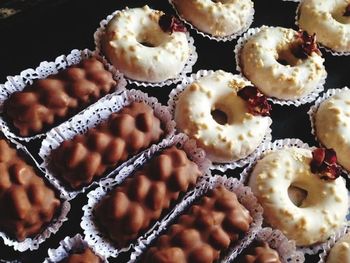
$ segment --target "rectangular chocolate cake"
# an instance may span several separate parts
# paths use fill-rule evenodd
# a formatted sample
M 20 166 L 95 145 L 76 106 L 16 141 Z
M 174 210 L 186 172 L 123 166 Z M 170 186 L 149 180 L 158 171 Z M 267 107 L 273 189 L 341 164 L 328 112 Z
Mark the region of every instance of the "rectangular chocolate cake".
M 55 191 L 45 184 L 44 180 L 37 174 L 35 169 L 27 163 L 17 150 L 12 147 L 4 138 L 0 138 L 0 211 L 4 211 L 0 213 L 0 230 L 22 242 L 25 238 L 34 236 L 40 233 L 45 226 L 54 218 L 61 204 L 61 202 L 55 193 Z
M 195 204 L 191 206 L 189 210 L 178 218 L 175 224 L 170 227 L 166 233 L 159 237 L 155 243 L 145 254 L 140 261 L 156 263 L 165 262 L 170 263 L 189 262 L 193 263 L 208 262 L 216 262 L 225 251 L 233 244 L 243 237 L 248 231 L 253 220 L 248 210 L 240 204 L 235 193 L 228 190 L 224 186 L 220 186 L 210 191 Z
M 120 185 L 115 188 L 104 198 L 98 203 L 95 209 L 96 220 L 101 229 L 112 241 L 119 248 L 123 248 L 129 244 L 142 234 L 156 221 L 160 219 L 163 213 L 172 206 L 174 202 L 178 200 L 180 195 L 193 187 L 201 173 L 196 163 L 190 160 L 184 151 L 173 146 L 164 150 L 158 155 L 154 157 L 140 169 L 130 176 Z
M 56 125 L 68 119 L 72 116 L 93 103 L 105 95 L 112 92 L 117 83 L 113 78 L 112 73 L 106 70 L 102 62 L 93 57 L 81 61 L 79 64 L 71 66 L 55 74 L 51 75 L 44 79 L 35 80 L 33 84 L 26 86 L 23 90 L 12 93 L 8 99 L 4 102 L 4 115 L 20 136 L 31 136 L 42 133 L 47 131 Z
M 108 119 L 99 124 L 95 127 L 90 129 L 84 134 L 80 135 L 76 135 L 73 139 L 65 141 L 57 148 L 52 153 L 52 158 L 51 162 L 55 173 L 65 181 L 71 188 L 76 189 L 80 188 L 89 184 L 94 180 L 104 175 L 106 171 L 111 170 L 119 164 L 127 160 L 136 155 L 153 144 L 159 142 L 164 135 L 164 127 L 160 120 L 156 117 L 152 108 L 144 102 L 134 102 L 119 111 L 110 115 Z

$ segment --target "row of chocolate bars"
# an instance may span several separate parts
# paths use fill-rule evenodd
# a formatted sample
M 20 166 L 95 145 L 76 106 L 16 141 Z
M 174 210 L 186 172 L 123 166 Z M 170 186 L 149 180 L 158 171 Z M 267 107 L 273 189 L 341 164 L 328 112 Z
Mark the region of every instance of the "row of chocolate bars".
M 167 108 L 159 104 L 156 100 L 139 91 L 125 89 L 126 81 L 101 58 L 87 50 L 81 51 L 74 50 L 70 55 L 58 57 L 54 63 L 44 63 L 36 70 L 23 71 L 20 76 L 10 78 L 1 90 L 4 118 L 1 122 L 3 137 L 0 142 L 1 164 L 2 170 L 0 180 L 0 205 L 5 212 L 0 217 L 1 236 L 6 244 L 20 251 L 37 249 L 42 242 L 58 230 L 67 218 L 70 207 L 69 200 L 86 191 L 94 184 L 99 184 L 98 188 L 88 194 L 88 204 L 83 207 L 84 213 L 81 224 L 84 231 L 84 242 L 76 236 L 70 244 L 74 252 L 78 245 L 79 254 L 85 256 L 85 247 L 89 245 L 102 260 L 134 248 L 131 259 L 152 262 L 169 259 L 180 260 L 186 258 L 193 262 L 198 262 L 204 258 L 210 262 L 218 259 L 229 260 L 234 258 L 255 239 L 254 246 L 264 247 L 263 254 L 283 259 L 303 260 L 303 254 L 296 251 L 295 244 L 284 237 L 278 230 L 262 229 L 262 209 L 250 189 L 235 179 L 212 175 L 209 170 L 211 163 L 193 141 L 183 134 L 175 134 L 175 123 Z M 44 161 L 39 166 L 27 149 L 14 139 L 25 141 L 44 137 L 39 154 Z M 144 254 L 149 246 L 175 219 L 178 223 L 170 228 L 167 238 L 159 238 L 155 246 Z M 42 123 L 58 124 L 52 120 L 62 121 L 95 101 L 98 101 L 55 128 Z M 48 262 L 58 262 L 62 260 L 62 253 L 49 252 Z M 262 249 L 248 249 L 247 254 L 253 254 Z M 45 109 L 40 115 L 36 108 L 43 105 Z M 21 126 L 15 124 L 16 118 L 21 118 Z M 271 255 L 270 246 L 277 250 Z M 205 241 L 198 233 L 204 233 Z M 22 122 L 25 117 L 29 122 Z

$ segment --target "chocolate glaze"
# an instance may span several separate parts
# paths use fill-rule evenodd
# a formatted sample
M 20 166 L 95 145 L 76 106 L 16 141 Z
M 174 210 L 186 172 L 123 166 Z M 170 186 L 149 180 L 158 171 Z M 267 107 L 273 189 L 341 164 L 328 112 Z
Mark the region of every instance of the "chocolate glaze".
M 109 71 L 105 70 L 104 66 L 100 61 L 95 58 L 89 58 L 56 74 L 51 75 L 44 79 L 35 80 L 33 84 L 26 87 L 21 91 L 15 92 L 4 102 L 4 113 L 18 131 L 20 136 L 29 136 L 44 132 L 51 128 L 60 122 L 67 119 L 87 106 L 93 103 L 106 94 L 111 92 L 116 83 Z
M 188 212 L 180 216 L 175 224 L 171 226 L 167 232 L 158 238 L 154 246 L 149 249 L 141 260 L 141 262 L 164 263 L 182 263 L 189 262 L 193 263 L 212 262 L 217 261 L 229 246 L 241 238 L 249 229 L 252 219 L 248 210 L 239 203 L 235 194 L 227 189 L 223 186 L 219 186 L 200 199 L 199 202 L 191 207 Z
M 0 226 L 1 230 L 20 241 L 37 234 L 41 231 L 44 226 L 52 220 L 57 210 L 60 206 L 60 200 L 55 196 L 55 192 L 47 186 L 45 184 L 42 178 L 39 177 L 31 166 L 29 166 L 16 150 L 12 148 L 4 139 L 0 139 L 0 212 Z
M 243 253 L 239 256 L 235 262 L 240 263 L 281 263 L 278 252 L 270 247 L 268 243 L 263 241 L 254 241 L 247 249 L 243 251 Z
M 114 167 L 147 148 L 154 143 L 158 142 L 164 133 L 160 120 L 155 116 L 152 108 L 144 103 L 133 102 L 128 106 L 116 113 L 112 113 L 107 120 L 101 123 L 97 126 L 88 130 L 85 134 L 75 136 L 72 140 L 64 141 L 52 154 L 52 163 L 57 174 L 63 178 L 72 188 L 78 188 L 84 185 L 90 184 L 95 178 L 103 176 L 106 170 Z
M 186 152 L 173 146 L 170 148 L 166 149 L 159 155 L 155 157 L 141 169 L 135 172 L 135 174 L 129 177 L 120 185 L 113 190 L 97 205 L 95 210 L 96 218 L 99 224 L 119 248 L 126 246 L 151 226 L 152 223 L 160 218 L 163 212 L 171 206 L 172 202 L 178 199 L 180 193 L 186 192 L 189 188 L 193 187 L 201 173 L 195 163 L 188 159 Z
M 90 248 L 85 248 L 83 251 L 79 252 L 75 252 L 60 262 L 61 263 L 100 263 L 103 261 L 97 256 L 96 256 Z

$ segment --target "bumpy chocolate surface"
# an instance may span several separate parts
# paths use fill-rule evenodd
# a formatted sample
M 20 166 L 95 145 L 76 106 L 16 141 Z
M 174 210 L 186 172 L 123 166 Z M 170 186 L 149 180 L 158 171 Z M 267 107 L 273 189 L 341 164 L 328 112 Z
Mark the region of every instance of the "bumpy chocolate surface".
M 56 74 L 51 75 L 45 79 L 36 80 L 33 84 L 26 87 L 21 91 L 13 93 L 4 103 L 4 112 L 11 122 L 18 130 L 20 136 L 29 136 L 44 132 L 51 128 L 58 123 L 70 117 L 87 106 L 93 103 L 106 94 L 110 92 L 116 83 L 109 71 L 105 70 L 104 66 L 100 61 L 95 58 L 89 58 L 74 66 L 72 66 Z
M 237 263 L 281 263 L 278 252 L 270 247 L 268 243 L 267 242 L 259 241 L 255 241 L 247 248 L 249 249 L 244 250 L 242 254 L 236 259 Z
M 12 148 L 4 139 L 0 139 L 0 212 L 0 229 L 20 241 L 39 233 L 45 225 L 51 221 L 60 205 L 60 200 L 56 198 L 54 191 L 45 185 L 44 181 L 35 173 L 34 169 L 25 162 L 18 154 L 16 150 Z
M 79 252 L 72 253 L 70 256 L 61 261 L 61 263 L 100 263 L 103 261 L 97 256 L 96 256 L 90 248 L 85 248 L 83 251 Z
M 154 246 L 147 251 L 141 262 L 164 263 L 182 263 L 186 262 L 197 263 L 204 263 L 214 262 L 219 259 L 222 254 L 232 244 L 242 237 L 242 235 L 248 231 L 252 220 L 248 210 L 239 203 L 235 194 L 222 186 L 220 186 L 210 191 L 207 195 L 201 198 L 199 202 L 191 207 L 188 212 L 180 216 L 176 224 L 172 225 L 166 234 L 159 237 Z
M 124 182 L 109 193 L 96 207 L 95 212 L 97 220 L 106 234 L 108 234 L 117 247 L 121 248 L 126 246 L 151 226 L 154 221 L 159 219 L 162 213 L 171 206 L 172 202 L 178 199 L 179 195 L 184 192 L 193 187 L 201 173 L 198 168 L 197 164 L 189 160 L 185 152 L 173 146 L 170 148 L 166 149 L 159 155 L 154 158 L 140 170 L 133 175 L 127 178 Z
M 58 175 L 62 177 L 71 187 L 75 189 L 87 184 L 91 183 L 94 178 L 103 176 L 107 169 L 112 168 L 147 148 L 154 143 L 158 142 L 164 133 L 160 120 L 155 116 L 152 108 L 144 103 L 134 102 L 116 113 L 111 114 L 108 120 L 89 130 L 85 134 L 75 136 L 72 140 L 64 141 L 52 154 L 52 162 Z

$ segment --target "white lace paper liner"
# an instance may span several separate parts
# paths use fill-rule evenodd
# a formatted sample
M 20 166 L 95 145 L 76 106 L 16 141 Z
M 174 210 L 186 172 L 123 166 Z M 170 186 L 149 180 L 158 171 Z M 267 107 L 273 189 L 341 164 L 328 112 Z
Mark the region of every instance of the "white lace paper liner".
M 326 263 L 327 258 L 330 251 L 337 241 L 350 232 L 350 223 L 348 222 L 347 221 L 347 225 L 340 229 L 333 235 L 329 238 L 327 242 L 323 245 L 322 249 L 323 251 L 319 255 L 320 261 L 319 259 L 318 263 Z
M 330 89 L 320 97 L 316 100 L 314 105 L 310 107 L 308 113 L 311 125 L 311 132 L 313 135 L 315 139 L 319 144 L 321 147 L 325 147 L 318 139 L 316 132 L 315 121 L 315 117 L 319 107 L 323 101 L 324 101 L 340 92 L 350 90 L 348 87 L 342 87 L 344 88 L 336 89 Z M 342 172 L 347 175 L 347 176 L 350 180 L 350 171 L 348 171 L 343 167 L 339 164 L 338 165 L 342 168 Z
M 172 119 L 171 115 L 166 107 L 160 104 L 157 99 L 137 90 L 127 90 L 118 95 L 116 94 L 108 95 L 100 100 L 98 103 L 92 105 L 72 118 L 68 121 L 62 124 L 48 132 L 47 136 L 42 142 L 39 155 L 43 160 L 41 166 L 46 172 L 47 178 L 60 190 L 62 195 L 70 200 L 80 193 L 84 192 L 93 185 L 98 184 L 126 165 L 131 162 L 141 154 L 141 152 L 125 162 L 114 168 L 112 172 L 108 173 L 97 181 L 97 179 L 89 185 L 77 190 L 71 188 L 58 176 L 53 171 L 51 161 L 51 152 L 60 146 L 63 141 L 71 139 L 78 134 L 85 134 L 90 128 L 94 127 L 109 117 L 111 113 L 120 111 L 123 108 L 133 102 L 143 102 L 149 105 L 154 111 L 155 116 L 160 119 L 165 128 L 165 133 L 162 140 L 159 142 L 161 146 L 166 142 L 166 138 L 172 137 L 175 132 L 175 123 Z
M 279 105 L 284 106 L 284 105 L 289 106 L 293 105 L 297 107 L 303 104 L 309 103 L 314 101 L 324 89 L 325 81 L 326 83 L 327 74 L 325 74 L 325 76 L 321 79 L 319 83 L 312 92 L 305 96 L 304 97 L 293 100 L 287 100 L 279 99 L 272 97 L 268 97 L 268 100 L 275 104 Z M 236 70 L 246 79 L 247 79 L 244 75 L 244 74 L 240 66 L 240 52 L 243 47 L 251 37 L 261 31 L 262 28 L 272 28 L 274 27 L 267 26 L 263 26 L 259 28 L 251 28 L 241 37 L 238 40 L 234 50 L 235 56 L 236 66 Z
M 192 72 L 192 68 L 198 59 L 198 55 L 194 43 L 194 39 L 190 36 L 188 32 L 186 32 L 186 36 L 190 52 L 189 53 L 189 57 L 184 67 L 180 73 L 176 77 L 160 82 L 153 82 L 139 81 L 131 79 L 126 77 L 129 83 L 144 87 L 158 87 L 169 86 L 177 83 L 183 79 L 187 74 Z M 119 13 L 123 12 L 128 9 L 118 10 L 109 15 L 104 19 L 100 22 L 100 26 L 94 34 L 94 39 L 96 51 L 99 55 L 103 57 L 108 61 L 108 60 L 105 56 L 102 51 L 101 44 L 101 40 L 104 32 L 110 20 Z
M 56 263 L 60 262 L 64 259 L 71 255 L 72 252 L 83 250 L 88 247 L 89 247 L 87 243 L 83 240 L 82 235 L 78 234 L 73 237 L 65 237 L 60 243 L 59 247 L 55 249 L 49 249 L 48 252 L 48 256 L 45 260 L 44 263 Z M 108 263 L 107 259 L 96 251 L 93 251 L 95 255 L 99 257 L 102 261 L 104 263 Z
M 182 80 L 182 83 L 178 84 L 176 88 L 173 89 L 169 95 L 168 106 L 170 112 L 174 118 L 175 111 L 176 105 L 180 95 L 186 88 L 189 84 L 203 77 L 215 72 L 211 70 L 199 70 L 198 72 L 190 75 Z M 224 172 L 228 169 L 234 169 L 239 167 L 243 167 L 251 162 L 258 151 L 259 147 L 250 154 L 246 157 L 236 161 L 228 163 L 213 163 L 211 168 Z M 260 145 L 264 143 L 272 141 L 272 131 L 270 127 L 272 123 L 272 119 L 270 118 L 269 128 L 266 131 L 265 135 Z M 244 80 L 249 81 L 244 78 Z M 240 78 L 241 76 L 237 77 Z
M 311 147 L 307 144 L 298 139 L 292 138 L 286 138 L 288 139 L 277 140 L 264 144 L 261 148 L 260 153 L 256 155 L 256 159 L 248 166 L 243 170 L 240 176 L 240 180 L 243 184 L 247 184 L 249 177 L 255 166 L 257 161 L 263 158 L 267 153 L 280 149 L 294 147 L 313 150 L 317 147 Z M 323 248 L 324 242 L 322 243 L 316 244 L 308 246 L 297 246 L 298 250 L 305 254 L 313 255 L 318 253 L 319 250 Z M 350 201 L 350 195 L 349 198 L 349 203 Z M 349 210 L 348 213 L 349 215 Z
M 148 151 L 144 153 L 131 164 L 122 168 L 118 173 L 115 173 L 115 177 L 112 179 L 108 179 L 100 183 L 100 186 L 96 189 L 88 194 L 88 204 L 83 207 L 84 214 L 82 218 L 81 226 L 84 231 L 85 239 L 89 245 L 107 257 L 117 257 L 119 253 L 129 251 L 141 238 L 145 238 L 157 228 L 160 223 L 157 222 L 152 226 L 140 237 L 134 242 L 127 247 L 120 249 L 114 247 L 109 238 L 103 234 L 95 223 L 93 212 L 94 208 L 116 185 L 120 184 L 128 177 L 134 175 L 132 174 L 149 161 L 152 157 L 163 149 L 175 145 L 185 151 L 190 159 L 196 163 L 203 175 L 201 178 L 206 176 L 205 174 L 209 173 L 210 161 L 205 158 L 205 152 L 201 149 L 196 147 L 195 141 L 191 140 L 184 134 L 179 134 L 169 139 L 162 145 L 153 145 Z M 169 216 L 178 205 L 174 205 L 176 206 L 170 210 L 165 218 Z M 187 193 L 183 199 L 184 200 L 188 195 Z
M 221 37 L 219 36 L 214 36 L 205 32 L 201 31 L 181 16 L 172 0 L 168 0 L 170 4 L 176 13 L 177 17 L 184 23 L 187 25 L 198 34 L 206 38 L 219 42 L 225 42 L 234 40 L 248 30 L 254 20 L 255 9 L 254 8 L 252 9 L 246 24 L 242 29 L 235 33 L 230 35 Z
M 325 46 L 321 43 L 318 40 L 317 42 L 318 44 L 320 48 L 321 48 L 327 52 L 332 54 L 334 56 L 350 56 L 350 51 L 348 52 L 341 52 L 333 50 L 332 49 Z M 300 9 L 303 2 L 303 0 L 299 0 L 298 2 L 299 2 L 297 9 L 296 8 L 295 24 L 299 29 L 303 29 L 299 26 L 299 19 Z M 312 19 L 311 17 L 310 19 Z M 315 36 L 317 37 L 317 35 Z M 317 38 L 315 39 L 317 40 Z
M 243 185 L 236 179 L 223 176 L 215 175 L 204 178 L 196 187 L 173 211 L 168 217 L 161 221 L 158 228 L 150 235 L 145 238 L 139 239 L 137 244 L 134 248 L 134 250 L 131 254 L 131 258 L 129 263 L 137 261 L 141 254 L 143 254 L 149 247 L 153 241 L 173 223 L 175 219 L 185 212 L 198 199 L 206 194 L 209 190 L 221 185 L 225 186 L 228 189 L 236 194 L 239 201 L 246 209 L 248 209 L 253 219 L 253 221 L 248 231 L 243 238 L 236 243 L 230 246 L 223 257 L 219 262 L 230 262 L 248 246 L 256 236 L 257 232 L 260 231 L 263 219 L 262 215 L 263 211 L 262 207 L 258 203 L 250 188 Z
M 79 63 L 83 60 L 88 58 L 95 57 L 102 61 L 106 69 L 112 73 L 113 77 L 117 82 L 117 84 L 113 89 L 115 93 L 119 93 L 124 90 L 127 83 L 123 75 L 118 71 L 103 58 L 99 56 L 96 52 L 93 52 L 87 49 L 81 50 L 74 49 L 67 55 L 58 56 L 54 61 L 49 62 L 45 61 L 41 62 L 35 70 L 30 68 L 22 71 L 19 75 L 7 77 L 7 82 L 0 85 L 0 113 L 2 113 L 4 103 L 10 96 L 14 92 L 23 90 L 28 85 L 33 84 L 34 80 L 47 78 L 50 75 L 55 74 L 71 66 Z M 0 118 L 3 123 L 4 128 L 3 131 L 6 135 L 20 140 L 28 142 L 35 139 L 43 138 L 48 133 L 46 132 L 32 136 L 24 137 L 18 135 L 10 129 L 6 121 Z M 59 125 L 58 123 L 55 127 Z
M 69 202 L 65 198 L 60 198 L 61 203 L 60 212 L 56 217 L 52 219 L 50 223 L 45 228 L 41 233 L 32 238 L 27 238 L 22 241 L 18 241 L 12 238 L 5 233 L 0 231 L 0 236 L 3 240 L 5 245 L 12 246 L 16 250 L 22 252 L 28 250 L 34 250 L 38 249 L 40 244 L 42 243 L 52 235 L 50 234 L 55 234 L 60 228 L 64 222 L 68 220 L 67 215 L 71 207 Z M 16 147 L 16 149 L 24 154 L 28 159 L 30 163 L 38 172 L 42 172 L 34 158 L 26 148 L 12 138 L 8 137 L 4 134 L 11 144 Z M 57 189 L 51 185 L 51 181 L 50 184 L 53 190 L 57 191 Z M 45 180 L 48 185 L 50 183 Z
M 257 234 L 256 239 L 260 241 L 264 241 L 268 243 L 271 248 L 276 250 L 278 253 L 282 262 L 285 263 L 300 263 L 306 261 L 302 252 L 296 250 L 295 241 L 289 240 L 287 238 L 280 230 L 275 229 L 269 228 L 264 228 Z

